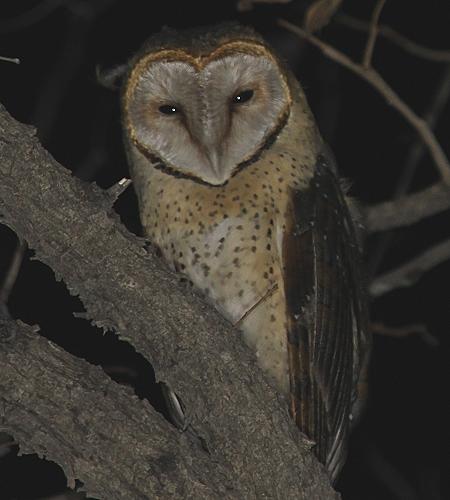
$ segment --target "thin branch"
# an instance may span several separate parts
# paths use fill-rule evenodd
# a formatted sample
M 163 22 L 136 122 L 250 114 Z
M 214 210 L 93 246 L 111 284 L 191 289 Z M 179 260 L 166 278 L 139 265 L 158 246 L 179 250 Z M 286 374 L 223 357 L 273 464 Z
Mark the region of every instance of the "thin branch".
M 371 322 L 370 327 L 372 333 L 395 338 L 405 338 L 410 336 L 416 334 L 428 345 L 436 348 L 439 344 L 439 340 L 430 333 L 426 325 L 422 324 L 411 324 L 397 327 L 386 325 L 380 322 Z
M 428 249 L 420 255 L 399 267 L 376 278 L 371 284 L 369 288 L 370 294 L 375 298 L 385 294 L 397 288 L 408 287 L 413 285 L 421 278 L 423 274 L 442 263 L 450 259 L 450 239 L 448 239 Z
M 434 130 L 437 123 L 448 102 L 450 95 L 450 63 L 443 70 L 442 75 L 431 94 L 430 98 L 430 102 L 425 113 L 424 112 L 423 118 L 431 130 Z M 409 190 L 417 167 L 423 157 L 425 150 L 424 145 L 422 141 L 416 141 L 410 150 L 405 163 L 405 168 L 398 181 L 394 194 L 397 198 L 406 194 Z
M 437 214 L 446 210 L 450 209 L 450 187 L 442 182 L 415 193 L 395 200 L 383 202 L 379 204 L 368 207 L 365 211 L 365 224 L 367 231 L 371 233 L 393 229 L 414 224 L 426 218 Z
M 369 27 L 369 34 L 364 53 L 362 65 L 367 69 L 371 67 L 371 63 L 375 44 L 378 32 L 377 28 L 380 15 L 383 8 L 385 4 L 386 0 L 378 0 L 373 11 L 373 12 Z
M 121 179 L 117 182 L 117 183 L 110 187 L 107 191 L 112 203 L 110 204 L 114 204 L 123 192 L 130 186 L 132 182 L 131 179 L 125 177 Z
M 393 200 L 398 200 L 406 195 L 410 189 L 416 171 L 426 151 L 423 141 L 417 140 L 412 144 L 405 161 L 405 165 L 398 179 L 393 195 Z M 443 74 L 434 91 L 430 97 L 431 101 L 427 110 L 424 115 L 424 118 L 431 130 L 433 130 L 450 97 L 450 63 L 444 69 Z M 379 267 L 395 235 L 394 231 L 388 231 L 379 237 L 376 245 L 370 257 L 368 267 L 369 272 L 372 277 L 376 275 Z M 410 214 L 405 214 L 408 215 L 422 213 L 423 209 L 428 210 L 432 207 L 436 207 L 435 193 L 431 192 L 429 199 L 423 199 L 419 205 L 416 204 L 409 207 Z M 386 218 L 386 223 L 390 224 L 400 218 L 404 218 L 405 212 L 400 210 L 398 206 L 396 211 L 392 211 L 388 221 Z M 444 202 L 444 210 L 450 207 L 445 204 L 448 198 L 450 205 L 450 190 L 445 191 L 445 185 L 443 185 L 444 191 L 444 197 L 441 197 L 440 201 Z M 373 212 L 376 216 L 376 207 Z
M 17 58 L 13 58 L 2 56 L 0 56 L 0 61 L 9 62 L 15 64 L 20 64 L 20 59 L 16 57 Z
M 377 29 L 378 34 L 397 45 L 405 51 L 414 56 L 434 62 L 443 63 L 450 63 L 450 50 L 442 50 L 425 47 L 409 39 L 388 26 L 384 25 L 379 25 Z M 335 17 L 335 19 L 338 23 L 355 30 L 363 32 L 367 32 L 370 28 L 370 24 L 366 22 L 345 14 L 340 14 Z
M 279 19 L 278 24 L 283 27 L 308 41 L 318 48 L 328 57 L 351 71 L 367 82 L 372 86 L 384 97 L 386 101 L 400 113 L 416 131 L 427 146 L 444 182 L 450 185 L 450 164 L 442 148 L 433 133 L 424 120 L 414 113 L 411 109 L 386 82 L 374 68 L 366 68 L 361 65 L 356 63 L 343 53 L 297 26 L 283 19 Z

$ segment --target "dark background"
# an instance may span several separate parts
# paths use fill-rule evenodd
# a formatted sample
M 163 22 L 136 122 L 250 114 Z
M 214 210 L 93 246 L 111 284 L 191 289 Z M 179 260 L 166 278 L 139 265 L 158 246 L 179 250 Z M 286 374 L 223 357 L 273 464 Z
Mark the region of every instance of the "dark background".
M 420 141 L 409 126 L 371 87 L 276 25 L 277 16 L 301 24 L 307 2 L 295 1 L 290 5 L 260 5 L 248 13 L 237 13 L 235 0 L 203 2 L 183 0 L 2 1 L 0 23 L 0 55 L 21 58 L 19 66 L 0 61 L 0 100 L 17 120 L 35 125 L 43 144 L 58 161 L 82 178 L 107 188 L 128 174 L 121 139 L 118 93 L 103 88 L 96 82 L 96 67 L 110 67 L 125 62 L 148 36 L 166 25 L 181 28 L 235 19 L 253 26 L 271 42 L 294 70 L 303 85 L 323 135 L 334 151 L 343 176 L 352 179 L 352 193 L 365 205 L 391 198 L 403 171 L 412 146 Z M 423 322 L 440 344 L 432 346 L 416 334 L 403 338 L 375 336 L 370 376 L 370 397 L 365 415 L 352 436 L 349 458 L 337 487 L 345 500 L 436 500 L 448 498 L 445 481 L 448 452 L 447 411 L 448 392 L 444 388 L 444 368 L 447 364 L 446 349 L 450 326 L 449 261 L 426 274 L 415 286 L 390 293 L 371 303 L 371 319 L 392 326 Z M 63 282 L 57 282 L 50 268 L 30 259 L 32 252 L 28 250 L 8 305 L 13 317 L 40 326 L 43 334 L 76 355 L 102 366 L 116 380 L 133 385 L 139 395 L 164 411 L 151 367 L 125 343 L 118 341 L 113 334 L 104 335 L 84 320 L 74 318 L 72 312 L 84 310 L 79 300 L 70 296 Z M 408 104 L 421 115 L 427 111 L 446 69 L 445 65 L 414 58 L 386 40 L 377 41 L 373 64 Z M 0 499 L 37 499 L 64 491 L 66 479 L 58 466 L 34 455 L 17 457 L 17 446 L 7 453 L 0 447 Z M 443 1 L 389 1 L 384 9 L 380 20 L 417 42 L 433 48 L 450 48 L 448 17 Z M 378 264 L 380 234 L 368 237 L 366 255 L 370 275 L 390 269 L 449 235 L 450 216 L 448 212 L 393 233 L 386 253 Z M 362 56 L 366 36 L 333 22 L 318 35 L 358 60 Z M 427 153 L 422 156 L 410 190 L 418 190 L 437 180 L 436 168 Z M 131 231 L 139 232 L 135 199 L 130 188 L 115 206 Z M 15 233 L 0 225 L 0 284 L 16 244 Z M 374 1 L 345 0 L 341 11 L 368 21 L 374 5 Z M 435 132 L 448 155 L 450 120 L 448 104 L 441 114 Z

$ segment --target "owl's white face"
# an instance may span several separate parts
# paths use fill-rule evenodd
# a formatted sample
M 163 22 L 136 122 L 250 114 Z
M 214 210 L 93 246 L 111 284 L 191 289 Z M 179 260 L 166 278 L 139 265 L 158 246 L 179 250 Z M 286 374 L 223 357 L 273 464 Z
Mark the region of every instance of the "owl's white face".
M 154 158 L 170 171 L 213 185 L 222 185 L 241 167 L 255 158 L 268 142 L 272 140 L 285 123 L 290 107 L 290 95 L 288 86 L 282 71 L 274 58 L 262 44 L 238 41 L 225 44 L 206 56 L 194 57 L 182 50 L 162 50 L 144 55 L 134 67 L 127 82 L 124 115 L 128 132 L 133 143 L 141 152 Z

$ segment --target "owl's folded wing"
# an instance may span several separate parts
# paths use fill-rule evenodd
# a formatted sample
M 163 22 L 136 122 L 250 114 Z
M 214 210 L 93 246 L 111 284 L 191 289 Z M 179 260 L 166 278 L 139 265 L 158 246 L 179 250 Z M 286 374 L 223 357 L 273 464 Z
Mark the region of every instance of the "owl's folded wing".
M 290 379 L 290 410 L 298 426 L 316 444 L 314 449 L 320 461 L 325 464 L 332 478 L 336 477 L 345 459 L 345 450 L 360 363 L 359 359 L 360 347 L 365 334 L 365 302 L 360 267 L 360 254 L 355 234 L 354 224 L 342 192 L 329 160 L 319 156 L 314 176 L 306 190 L 293 190 L 291 194 L 287 226 L 283 239 L 283 276 L 287 306 L 288 348 Z

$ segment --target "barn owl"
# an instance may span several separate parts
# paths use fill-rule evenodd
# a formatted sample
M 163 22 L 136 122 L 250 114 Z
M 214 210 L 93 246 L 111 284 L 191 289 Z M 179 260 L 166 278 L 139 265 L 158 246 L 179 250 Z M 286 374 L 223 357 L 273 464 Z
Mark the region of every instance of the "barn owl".
M 298 427 L 315 443 L 314 452 L 335 480 L 345 459 L 350 423 L 356 407 L 362 362 L 367 350 L 366 309 L 360 266 L 360 255 L 350 203 L 342 191 L 332 156 L 320 136 L 300 84 L 267 43 L 250 28 L 228 24 L 177 33 L 167 29 L 149 39 L 128 65 L 121 98 L 125 143 L 145 235 L 159 248 L 165 261 L 200 289 L 215 308 L 241 331 L 243 339 L 254 351 L 260 366 L 287 400 L 290 412 Z

